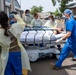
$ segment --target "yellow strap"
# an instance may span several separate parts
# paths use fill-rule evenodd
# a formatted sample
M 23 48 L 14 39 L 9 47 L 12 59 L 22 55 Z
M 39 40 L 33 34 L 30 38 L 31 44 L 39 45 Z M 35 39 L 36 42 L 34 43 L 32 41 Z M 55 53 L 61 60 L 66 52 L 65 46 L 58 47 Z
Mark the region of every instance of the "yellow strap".
M 11 49 L 19 45 L 16 45 L 9 48 L 10 49 Z

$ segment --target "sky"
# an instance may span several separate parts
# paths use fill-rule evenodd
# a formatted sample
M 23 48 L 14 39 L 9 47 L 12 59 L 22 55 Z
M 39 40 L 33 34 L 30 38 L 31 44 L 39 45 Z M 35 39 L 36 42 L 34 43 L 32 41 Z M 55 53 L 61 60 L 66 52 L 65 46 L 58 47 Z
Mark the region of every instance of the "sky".
M 55 6 L 54 7 L 51 1 L 52 0 L 21 0 L 21 7 L 22 10 L 31 9 L 33 5 L 34 6 L 42 6 L 43 8 L 43 12 L 49 12 L 49 11 L 53 12 L 58 8 L 58 4 Z M 19 1 L 20 3 L 20 0 L 18 0 Z

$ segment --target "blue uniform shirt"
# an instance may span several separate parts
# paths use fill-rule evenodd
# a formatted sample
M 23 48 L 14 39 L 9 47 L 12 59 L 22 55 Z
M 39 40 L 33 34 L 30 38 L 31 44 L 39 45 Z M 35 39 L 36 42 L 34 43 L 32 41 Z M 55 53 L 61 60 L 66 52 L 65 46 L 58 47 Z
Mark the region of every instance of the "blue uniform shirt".
M 71 32 L 71 36 L 67 39 L 67 42 L 71 45 L 76 45 L 76 22 L 72 16 L 69 20 L 67 20 L 65 24 L 66 24 L 66 31 L 70 31 Z

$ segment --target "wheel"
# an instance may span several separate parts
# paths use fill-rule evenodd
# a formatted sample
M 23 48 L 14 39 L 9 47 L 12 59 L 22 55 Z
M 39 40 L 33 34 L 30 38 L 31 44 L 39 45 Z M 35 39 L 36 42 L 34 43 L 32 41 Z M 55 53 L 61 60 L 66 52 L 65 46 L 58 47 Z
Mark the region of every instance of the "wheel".
M 36 53 L 30 53 L 28 56 L 30 61 L 32 62 L 36 61 L 39 57 L 40 56 Z
M 56 58 L 59 59 L 59 56 L 61 55 L 56 55 Z

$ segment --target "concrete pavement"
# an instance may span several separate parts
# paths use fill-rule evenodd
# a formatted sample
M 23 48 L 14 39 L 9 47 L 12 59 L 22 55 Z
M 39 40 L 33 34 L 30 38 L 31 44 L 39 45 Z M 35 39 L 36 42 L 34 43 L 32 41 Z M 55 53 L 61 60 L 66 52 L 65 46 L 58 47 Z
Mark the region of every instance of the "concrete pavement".
M 73 54 L 70 52 L 70 53 L 63 63 L 62 66 L 61 70 L 57 71 L 56 70 L 52 70 L 50 66 L 50 62 L 56 63 L 55 62 L 58 60 L 54 57 L 56 56 L 50 57 L 52 58 L 47 57 L 42 59 L 40 59 L 33 63 L 31 63 L 32 71 L 31 73 L 30 71 L 28 75 L 76 75 L 76 61 L 72 61 Z

